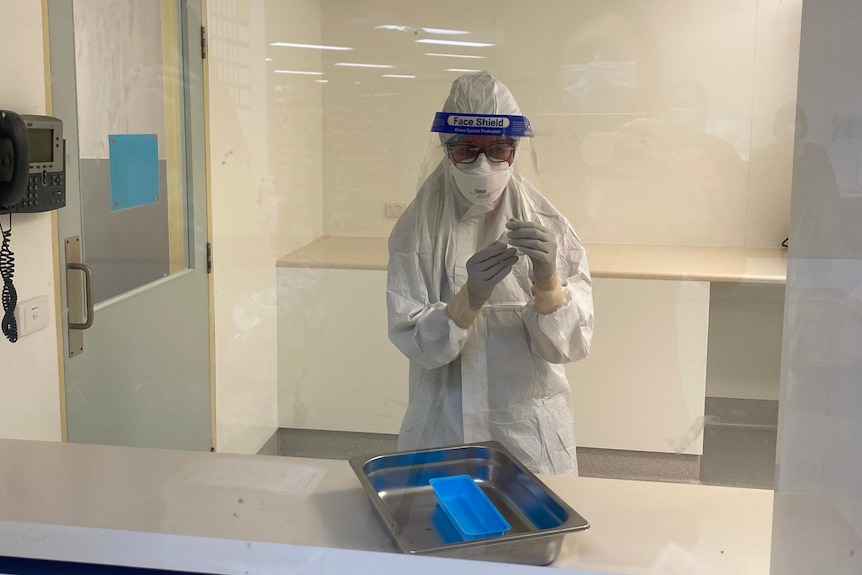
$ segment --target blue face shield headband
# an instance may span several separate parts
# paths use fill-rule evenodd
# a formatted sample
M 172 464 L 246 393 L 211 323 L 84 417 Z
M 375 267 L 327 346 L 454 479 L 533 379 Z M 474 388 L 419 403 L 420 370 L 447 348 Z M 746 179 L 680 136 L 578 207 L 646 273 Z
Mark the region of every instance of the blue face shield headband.
M 533 133 L 528 119 L 523 116 L 518 116 L 437 112 L 430 131 L 452 136 L 457 135 L 464 136 L 468 135 L 509 137 L 513 138 L 532 137 Z

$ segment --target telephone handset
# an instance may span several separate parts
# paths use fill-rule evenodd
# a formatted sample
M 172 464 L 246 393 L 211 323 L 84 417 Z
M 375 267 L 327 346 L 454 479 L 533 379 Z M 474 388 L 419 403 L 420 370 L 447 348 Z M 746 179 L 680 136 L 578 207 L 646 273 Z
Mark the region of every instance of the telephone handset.
M 23 198 L 29 176 L 29 162 L 27 150 L 29 145 L 27 129 L 22 119 L 16 113 L 5 111 L 0 111 L 0 208 L 17 204 Z
M 66 203 L 65 184 L 65 141 L 63 137 L 63 125 L 60 119 L 48 116 L 20 115 L 10 111 L 0 110 L 0 214 L 44 212 L 64 207 Z

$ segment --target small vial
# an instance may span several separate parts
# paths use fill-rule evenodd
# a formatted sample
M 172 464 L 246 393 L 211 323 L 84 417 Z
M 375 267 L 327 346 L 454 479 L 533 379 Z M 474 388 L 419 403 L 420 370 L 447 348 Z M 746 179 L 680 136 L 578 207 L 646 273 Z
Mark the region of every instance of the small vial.
M 503 242 L 508 244 L 508 238 L 506 237 L 508 233 L 508 231 L 504 231 L 496 241 L 496 243 Z M 516 254 L 517 257 L 521 257 L 525 254 L 519 250 L 518 250 Z M 510 247 L 516 247 L 511 245 L 510 245 Z

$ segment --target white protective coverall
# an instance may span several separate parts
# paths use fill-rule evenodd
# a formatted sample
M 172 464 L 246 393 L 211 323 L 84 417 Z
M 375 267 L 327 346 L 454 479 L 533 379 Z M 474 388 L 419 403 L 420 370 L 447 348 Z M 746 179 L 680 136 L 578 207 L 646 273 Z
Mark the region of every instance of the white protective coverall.
M 390 234 L 387 294 L 389 338 L 409 359 L 409 402 L 399 435 L 398 449 L 406 451 L 490 440 L 500 441 L 532 472 L 577 475 L 571 391 L 562 364 L 588 356 L 593 329 L 592 287 L 585 249 L 567 220 L 515 169 L 505 190 L 495 204 L 479 210 L 459 193 L 444 157 L 424 183 Z M 521 257 L 510 274 L 496 286 L 471 326 L 463 330 L 447 313 L 447 303 L 467 281 L 466 260 L 502 235 L 510 218 L 538 223 L 552 231 L 557 241 L 557 270 L 566 302 L 554 312 L 543 316 L 536 311 L 532 288 L 530 257 Z M 508 88 L 485 72 L 460 77 L 454 82 L 443 112 L 521 115 Z

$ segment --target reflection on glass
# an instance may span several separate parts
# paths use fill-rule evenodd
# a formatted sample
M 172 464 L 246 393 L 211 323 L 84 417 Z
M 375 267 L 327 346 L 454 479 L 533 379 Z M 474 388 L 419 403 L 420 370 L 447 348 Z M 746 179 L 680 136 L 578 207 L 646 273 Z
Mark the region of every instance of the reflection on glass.
M 288 37 L 285 24 L 298 14 L 282 14 L 274 1 L 262 17 L 270 39 L 318 45 L 355 47 L 349 59 L 334 51 L 265 48 L 271 64 L 252 72 L 247 82 L 234 85 L 230 55 L 210 64 L 223 103 L 245 89 L 251 97 L 234 99 L 235 116 L 223 122 L 240 142 L 222 141 L 213 163 L 236 177 L 232 234 L 277 257 L 312 253 L 299 267 L 279 270 L 279 424 L 285 427 L 394 435 L 411 404 L 407 403 L 407 364 L 386 339 L 379 258 L 367 266 L 363 246 L 382 252 L 396 219 L 385 216 L 413 200 L 425 147 L 415 136 L 427 131 L 441 95 L 464 70 L 487 69 L 517 93 L 523 113 L 533 121 L 544 178 L 536 184 L 558 213 L 569 219 L 587 244 L 744 248 L 748 243 L 745 224 L 750 191 L 746 171 L 753 125 L 761 114 L 771 116 L 779 100 L 768 93 L 753 110 L 754 47 L 772 41 L 775 22 L 748 3 L 702 3 L 673 11 L 660 2 L 547 2 L 528 19 L 523 5 L 509 2 L 457 6 L 458 17 L 446 17 L 446 9 L 392 1 L 370 7 L 361 3 L 325 3 Z M 659 452 L 678 462 L 702 441 L 705 376 L 700 372 L 706 361 L 706 325 L 712 326 L 709 285 L 687 281 L 685 270 L 665 282 L 601 277 L 596 292 L 612 299 L 619 288 L 635 309 L 615 326 L 612 316 L 620 307 L 609 298 L 601 324 L 608 338 L 631 334 L 625 345 L 597 341 L 597 353 L 578 365 L 626 366 L 612 392 L 605 372 L 580 389 L 612 397 L 613 408 L 634 404 L 630 420 L 608 410 L 600 431 L 631 431 L 621 443 L 648 436 L 656 442 L 638 453 Z M 266 318 L 249 329 L 240 312 L 227 349 L 247 351 L 254 336 L 265 340 Z M 466 273 L 465 259 L 428 284 L 452 292 Z M 681 429 L 657 432 L 660 424 L 681 413 L 691 417 Z M 480 230 L 467 242 L 474 254 L 484 233 L 499 239 L 503 229 Z M 792 56 L 765 65 L 767 77 L 778 77 Z M 652 384 L 675 386 L 672 399 L 657 399 Z M 760 30 L 757 36 L 727 37 L 727 29 Z M 404 224 L 406 247 L 422 229 Z M 333 246 L 337 252 L 335 270 L 320 248 Z M 317 71 L 318 77 L 277 73 L 273 70 Z M 666 303 L 644 288 L 665 286 Z M 496 370 L 513 358 L 499 353 L 492 358 Z M 386 70 L 337 64 L 364 63 L 393 66 Z M 423 25 L 470 33 L 445 36 Z M 654 372 L 652 358 L 666 371 L 644 383 Z M 644 417 L 645 405 L 661 412 L 653 418 Z M 681 544 L 662 558 L 690 551 Z M 775 210 L 785 210 L 787 200 L 779 197 Z M 469 46 L 440 43 L 454 40 L 475 43 Z M 439 163 L 418 178 L 423 184 Z M 583 410 L 594 405 L 585 393 Z M 685 479 L 698 480 L 697 469 Z M 644 328 L 645 317 L 657 320 Z
M 247 449 L 274 425 L 394 435 L 393 427 L 415 403 L 407 403 L 407 364 L 392 356 L 383 321 L 382 268 L 356 246 L 380 250 L 393 227 L 404 236 L 402 257 L 427 257 L 447 235 L 424 232 L 411 207 L 398 226 L 382 207 L 411 203 L 425 147 L 415 136 L 426 132 L 444 90 L 463 69 L 447 65 L 480 63 L 517 92 L 523 113 L 532 119 L 543 161 L 541 182 L 526 177 L 554 207 L 544 211 L 569 220 L 596 257 L 604 247 L 720 248 L 774 247 L 788 235 L 795 282 L 789 286 L 785 415 L 798 426 L 782 445 L 785 496 L 805 487 L 815 494 L 801 505 L 800 541 L 812 532 L 810 519 L 828 515 L 835 530 L 820 539 L 842 546 L 839 561 L 852 568 L 858 560 L 858 458 L 852 456 L 858 416 L 859 330 L 860 130 L 855 67 L 858 22 L 852 4 L 808 3 L 809 15 L 832 9 L 833 18 L 805 20 L 810 35 L 824 37 L 826 59 L 802 60 L 808 87 L 796 106 L 793 25 L 802 3 L 717 0 L 678 5 L 660 1 L 603 0 L 575 2 L 495 2 L 426 4 L 395 1 L 297 3 L 228 1 L 211 3 L 210 105 L 214 231 L 221 267 L 215 278 L 219 445 Z M 583 378 L 584 389 L 609 396 L 614 408 L 634 404 L 631 419 L 606 411 L 599 432 L 629 432 L 622 442 L 658 435 L 657 443 L 635 452 L 677 462 L 711 420 L 696 417 L 681 433 L 654 433 L 671 416 L 700 409 L 716 382 L 688 376 L 690 366 L 716 365 L 715 316 L 728 301 L 714 285 L 692 281 L 687 269 L 668 273 L 663 260 L 652 263 L 646 278 L 597 276 L 596 291 L 605 306 L 591 358 L 577 366 L 601 366 L 602 351 L 629 370 L 612 383 L 609 377 Z M 84 187 L 101 190 L 109 133 L 156 134 L 165 189 L 160 202 L 173 198 L 171 166 L 181 166 L 167 129 L 176 106 L 164 44 L 168 37 L 141 37 L 138 15 L 97 12 L 81 1 L 78 42 Z M 716 532 L 681 498 L 622 497 L 612 490 L 605 498 L 586 498 L 599 509 L 624 508 L 618 516 L 602 515 L 603 526 L 634 525 L 633 503 L 649 501 L 648 519 L 669 509 L 675 537 L 657 529 L 635 537 L 652 545 L 643 555 L 620 562 L 645 572 L 705 560 L 717 554 L 706 538 Z M 486 385 L 465 409 L 471 415 L 501 412 L 499 435 L 516 435 L 520 423 L 493 386 L 519 379 L 545 385 L 530 369 L 557 376 L 557 362 L 533 362 L 536 335 L 510 312 L 505 354 L 492 345 L 458 354 L 460 366 L 484 352 L 495 377 L 470 376 L 469 384 Z M 441 306 L 469 276 L 467 260 L 490 239 L 508 238 L 507 219 L 471 205 L 452 221 L 486 218 L 452 251 L 464 250 L 427 282 Z M 147 231 L 146 241 L 127 241 L 122 228 L 99 237 L 96 209 L 84 208 L 89 263 L 114 263 L 97 246 L 153 248 L 164 243 L 169 272 L 185 266 L 185 251 L 166 240 L 187 235 L 171 222 L 127 227 Z M 447 179 L 453 210 L 481 185 L 462 193 L 459 183 L 500 174 L 485 163 L 489 143 L 477 141 L 477 172 L 452 172 L 435 133 L 437 161 L 419 180 Z M 308 246 L 339 245 L 338 270 L 325 257 L 311 258 L 274 289 L 273 259 Z M 466 441 L 463 369 L 443 383 L 462 384 L 451 396 L 430 398 L 458 415 L 446 441 Z M 691 387 L 675 390 L 674 401 L 656 400 L 653 359 L 659 342 L 668 344 L 657 363 Z M 783 312 L 760 304 L 756 297 L 723 311 L 729 336 L 767 307 L 776 322 Z M 511 264 L 518 311 L 530 297 L 537 263 L 528 255 Z M 771 518 L 771 495 L 757 508 L 756 549 L 739 564 L 762 566 Z M 489 482 L 502 467 L 487 457 L 454 466 Z M 549 416 L 544 404 L 530 413 L 541 429 L 557 431 L 569 413 Z M 731 514 L 729 534 L 750 526 L 753 505 Z M 590 559 L 599 546 L 569 546 L 562 560 Z M 392 500 L 398 519 L 410 516 L 410 488 Z M 715 490 L 687 485 L 678 493 L 715 502 Z M 520 514 L 515 529 L 544 524 L 532 508 Z M 761 358 L 762 346 L 729 358 L 737 367 Z M 117 33 L 133 39 L 134 54 L 110 49 Z M 667 286 L 668 302 L 654 317 L 658 298 L 646 287 Z M 520 459 L 532 459 L 522 442 L 536 435 L 531 428 L 513 443 Z M 421 484 L 423 509 L 440 521 L 425 483 Z M 518 147 L 514 169 L 532 169 L 524 147 Z M 451 368 L 450 361 L 420 365 L 412 374 Z M 430 425 L 416 434 L 437 433 L 436 417 L 407 417 Z M 282 378 L 277 415 L 273 397 L 276 366 Z M 93 21 L 114 24 L 103 36 L 87 28 Z M 345 47 L 353 47 L 351 63 L 373 63 L 372 67 L 343 65 Z M 698 336 L 687 338 L 694 316 L 705 322 Z M 614 557 L 641 546 L 612 543 Z M 139 125 L 116 126 L 115 115 L 143 122 Z M 153 10 L 139 16 L 152 25 L 163 17 Z M 845 64 L 832 69 L 822 63 L 844 55 Z M 620 301 L 635 309 L 619 319 Z M 735 372 L 745 388 L 751 373 Z M 808 454 L 798 446 L 817 438 Z M 499 502 L 517 499 L 507 490 Z

